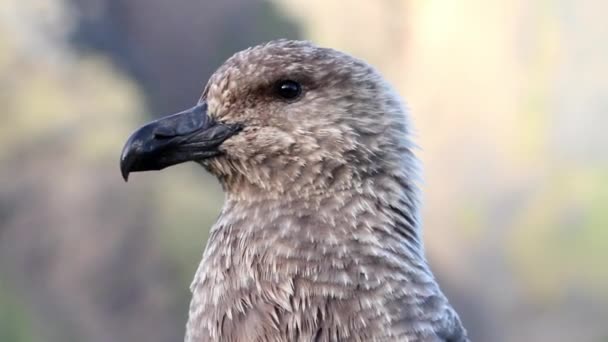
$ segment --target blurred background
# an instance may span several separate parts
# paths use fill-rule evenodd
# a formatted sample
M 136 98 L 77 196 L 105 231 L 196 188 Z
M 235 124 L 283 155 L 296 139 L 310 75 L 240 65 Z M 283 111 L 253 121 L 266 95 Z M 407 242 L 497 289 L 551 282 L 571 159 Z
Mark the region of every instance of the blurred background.
M 182 341 L 190 293 L 188 288 L 204 248 L 208 229 L 217 216 L 223 199 L 218 183 L 197 165 L 182 165 L 161 173 L 137 174 L 125 185 L 118 169 L 119 152 L 129 133 L 147 120 L 193 106 L 211 72 L 236 50 L 279 37 L 306 39 L 348 52 L 372 63 L 398 88 L 410 106 L 425 169 L 424 237 L 431 264 L 475 341 L 608 341 L 608 83 L 607 1 L 443 0 L 344 1 L 304 0 L 267 1 L 137 0 L 0 0 L 0 341 Z

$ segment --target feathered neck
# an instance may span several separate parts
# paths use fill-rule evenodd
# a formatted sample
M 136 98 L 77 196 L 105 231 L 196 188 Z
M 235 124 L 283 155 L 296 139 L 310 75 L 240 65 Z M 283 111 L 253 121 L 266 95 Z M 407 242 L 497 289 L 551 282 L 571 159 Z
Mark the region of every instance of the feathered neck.
M 414 184 L 400 171 L 381 174 L 365 180 L 355 189 L 342 189 L 315 194 L 305 198 L 291 197 L 283 199 L 245 200 L 228 196 L 220 217 L 211 232 L 203 258 L 191 287 L 193 294 L 189 323 L 189 334 L 202 331 L 213 336 L 235 333 L 221 327 L 220 321 L 270 304 L 273 310 L 259 313 L 268 319 L 269 326 L 288 324 L 274 318 L 274 312 L 295 313 L 302 320 L 314 318 L 310 310 L 327 310 L 328 301 L 342 300 L 344 304 L 357 306 L 348 310 L 349 315 L 361 314 L 360 321 L 361 326 L 370 325 L 368 308 L 359 301 L 366 298 L 371 303 L 382 304 L 374 310 L 393 310 L 387 301 L 433 295 L 442 296 L 426 263 L 419 234 L 418 193 Z M 314 322 L 299 322 L 311 326 L 319 325 Z

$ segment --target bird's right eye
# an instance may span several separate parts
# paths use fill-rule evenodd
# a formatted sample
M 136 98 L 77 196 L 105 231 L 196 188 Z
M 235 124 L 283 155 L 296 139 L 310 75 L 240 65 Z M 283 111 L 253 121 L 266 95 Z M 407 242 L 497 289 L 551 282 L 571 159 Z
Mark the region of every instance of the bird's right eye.
M 301 95 L 302 91 L 302 87 L 298 82 L 291 80 L 282 80 L 277 82 L 274 88 L 274 91 L 277 96 L 283 99 L 289 100 L 293 100 L 297 98 Z

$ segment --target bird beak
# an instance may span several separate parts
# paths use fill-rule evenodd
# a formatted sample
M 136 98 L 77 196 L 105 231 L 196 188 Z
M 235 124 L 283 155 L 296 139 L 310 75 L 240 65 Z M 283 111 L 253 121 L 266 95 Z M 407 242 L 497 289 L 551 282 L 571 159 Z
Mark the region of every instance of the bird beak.
M 240 130 L 240 126 L 235 124 L 224 124 L 213 121 L 208 115 L 206 102 L 201 102 L 194 107 L 176 114 L 167 116 L 147 124 L 143 126 L 131 134 L 122 151 L 120 162 L 120 166 L 123 178 L 127 181 L 130 172 L 157 170 L 188 161 L 201 160 L 220 154 L 219 147 L 221 143 Z

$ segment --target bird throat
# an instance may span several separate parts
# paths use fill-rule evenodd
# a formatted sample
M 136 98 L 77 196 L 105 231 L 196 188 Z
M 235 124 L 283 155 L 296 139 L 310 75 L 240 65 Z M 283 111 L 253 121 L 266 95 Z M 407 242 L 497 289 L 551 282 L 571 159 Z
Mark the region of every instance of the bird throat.
M 329 310 L 333 306 L 348 309 L 340 319 L 356 320 L 363 327 L 372 323 L 371 317 L 383 310 L 399 310 L 391 300 L 399 302 L 412 295 L 403 292 L 413 284 L 421 288 L 417 295 L 439 293 L 425 260 L 419 238 L 416 191 L 402 179 L 374 179 L 374 187 L 364 185 L 357 191 L 347 190 L 326 192 L 315 196 L 259 201 L 245 201 L 228 197 L 219 219 L 212 229 L 207 246 L 191 287 L 193 293 L 188 330 L 217 337 L 236 333 L 232 329 L 239 325 L 254 322 L 276 329 L 300 329 L 317 326 L 322 315 L 338 314 L 339 310 Z M 367 189 L 381 189 L 373 192 Z

